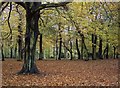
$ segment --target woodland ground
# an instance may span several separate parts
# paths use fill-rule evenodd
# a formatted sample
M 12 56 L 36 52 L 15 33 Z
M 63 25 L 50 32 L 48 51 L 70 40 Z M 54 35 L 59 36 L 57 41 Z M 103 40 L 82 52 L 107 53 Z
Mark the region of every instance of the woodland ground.
M 2 62 L 2 86 L 68 86 L 66 85 L 71 86 L 118 86 L 118 59 L 114 59 L 96 60 L 88 60 L 90 61 L 76 60 L 72 61 L 66 60 L 59 61 L 53 60 L 49 60 L 37 61 L 37 66 L 40 72 L 40 74 L 30 75 L 17 75 L 16 73 L 20 70 L 22 66 L 22 62 L 18 61 L 17 61 L 14 59 L 8 59 Z

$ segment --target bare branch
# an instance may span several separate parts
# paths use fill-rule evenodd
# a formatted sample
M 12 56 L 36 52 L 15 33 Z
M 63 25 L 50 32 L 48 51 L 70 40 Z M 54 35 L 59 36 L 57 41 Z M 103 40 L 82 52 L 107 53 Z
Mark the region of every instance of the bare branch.
M 7 35 L 3 35 L 6 37 L 2 38 L 2 40 L 5 40 L 9 38 L 10 37 L 10 33 L 5 34 Z
M 0 8 L 0 15 L 8 5 L 9 3 L 10 2 L 6 3 L 7 4 L 3 7 L 2 8 L 1 10 Z
M 41 24 L 42 22 L 43 24 L 43 26 L 46 27 L 44 21 L 40 15 Z
M 26 9 L 25 3 L 23 2 L 14 2 L 17 4 L 21 6 L 25 9 Z
M 57 7 L 61 7 L 66 5 L 67 4 L 71 2 L 61 2 L 59 3 L 53 3 L 45 4 L 41 4 L 37 6 L 33 9 L 32 8 L 32 12 L 33 14 L 40 10 L 47 8 Z
M 10 9 L 9 13 L 8 20 L 7 20 L 10 31 L 10 34 L 12 34 L 12 29 L 10 23 L 10 17 L 12 9 L 12 2 L 10 2 Z

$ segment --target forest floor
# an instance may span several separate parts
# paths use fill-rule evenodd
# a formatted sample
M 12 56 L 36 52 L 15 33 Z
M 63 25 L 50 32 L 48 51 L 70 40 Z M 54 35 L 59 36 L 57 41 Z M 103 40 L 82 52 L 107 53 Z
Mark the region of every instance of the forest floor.
M 68 60 L 63 60 L 59 61 L 53 60 L 49 60 L 37 61 L 37 66 L 40 72 L 40 74 L 30 75 L 19 75 L 15 74 L 21 69 L 23 63 L 14 59 L 6 59 L 6 60 L 2 62 L 2 86 L 118 86 L 118 59 L 92 60 L 87 61 L 79 60 L 70 61 Z

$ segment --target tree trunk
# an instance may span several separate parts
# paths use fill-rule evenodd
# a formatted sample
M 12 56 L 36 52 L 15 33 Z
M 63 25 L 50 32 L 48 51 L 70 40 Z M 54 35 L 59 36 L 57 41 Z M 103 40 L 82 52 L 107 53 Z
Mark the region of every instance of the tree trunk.
M 20 74 L 28 74 L 26 73 L 32 74 L 39 73 L 39 72 L 35 63 L 35 56 L 36 44 L 38 36 L 39 31 L 38 28 L 39 13 L 40 12 L 36 12 L 34 16 L 31 15 L 30 10 L 31 9 L 26 8 L 28 9 L 26 13 L 27 13 L 26 16 L 26 29 L 25 44 L 25 50 L 24 63 L 22 68 L 20 72 L 17 73 Z
M 14 54 L 15 58 L 17 58 L 17 44 L 15 45 Z
M 78 59 L 80 59 L 80 52 L 78 44 L 78 39 L 76 37 L 76 47 L 78 55 Z
M 57 45 L 58 39 L 56 39 L 56 46 L 55 44 L 56 55 L 55 56 L 57 61 L 58 56 L 57 58 L 58 54 L 58 43 Z
M 58 60 L 61 60 L 61 56 L 62 44 L 62 38 L 60 38 L 59 47 L 59 53 Z
M 61 33 L 60 22 L 58 26 L 59 26 L 59 39 L 60 37 L 59 44 L 59 51 L 58 60 L 61 60 L 61 56 L 62 44 L 62 38 Z
M 97 37 L 96 35 L 92 34 L 92 59 L 95 60 L 96 60 L 96 49 Z
M 22 60 L 22 29 L 20 25 L 18 27 L 18 31 L 20 35 L 18 35 L 18 61 L 21 60 Z
M 12 47 L 10 49 L 10 58 L 13 58 L 13 54 Z
M 109 46 L 107 42 L 106 49 L 106 59 L 110 58 L 109 57 L 109 53 L 108 55 L 109 50 Z
M 81 41 L 81 59 L 83 59 L 84 51 L 83 53 L 84 43 L 83 45 L 84 41 L 84 38 L 82 36 Z
M 83 59 L 84 53 L 84 49 L 85 49 L 88 56 L 87 55 L 87 59 L 84 60 L 86 61 L 90 60 L 88 59 L 89 53 L 89 52 L 86 46 L 84 39 L 84 35 L 78 31 L 79 35 L 80 33 L 81 41 L 81 59 Z
M 71 57 L 70 60 L 74 59 L 73 58 L 72 51 L 72 42 L 70 40 L 70 53 Z
M 99 59 L 103 59 L 102 54 L 102 40 L 100 36 L 99 38 L 99 48 L 98 55 Z
M 43 59 L 43 55 L 42 46 L 42 34 L 40 32 L 40 38 L 39 47 L 40 51 L 39 56 L 39 60 L 42 60 Z
M 116 48 L 117 47 L 113 46 L 114 50 L 114 54 L 113 55 L 115 60 L 116 56 Z
M 21 38 L 22 37 L 18 36 L 19 40 L 18 38 L 18 60 L 22 60 L 21 56 L 22 54 L 22 43 Z
M 1 49 L 2 59 L 2 61 L 5 61 L 4 56 L 3 45 L 2 43 Z
M 108 59 L 108 53 L 109 49 L 108 51 L 109 47 L 108 43 L 107 42 L 106 47 L 104 50 L 103 54 L 106 59 Z
M 13 58 L 13 49 L 12 51 L 13 48 L 10 44 L 10 58 Z M 10 38 L 10 42 L 12 45 L 12 32 Z
M 66 58 L 67 51 L 65 47 L 64 48 L 64 58 Z

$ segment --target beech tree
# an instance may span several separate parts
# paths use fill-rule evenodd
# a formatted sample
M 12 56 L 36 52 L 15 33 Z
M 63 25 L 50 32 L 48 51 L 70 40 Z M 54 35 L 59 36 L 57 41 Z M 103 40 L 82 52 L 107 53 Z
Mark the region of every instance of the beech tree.
M 40 33 L 38 27 L 38 21 L 40 17 L 40 10 L 47 8 L 56 7 L 64 6 L 70 2 L 66 2 L 50 3 L 45 2 L 47 3 L 45 4 L 44 4 L 41 2 L 15 2 L 13 3 L 17 4 L 21 6 L 25 9 L 26 13 L 26 27 L 25 40 L 24 55 L 24 63 L 22 68 L 20 72 L 18 72 L 19 74 L 34 73 L 39 73 L 38 69 L 35 63 L 35 56 L 36 44 L 38 36 Z M 1 12 L 6 8 L 9 3 L 10 5 L 9 17 L 10 19 L 10 15 L 12 8 L 12 4 L 13 2 L 2 2 L 2 4 L 1 2 L 2 8 Z M 10 30 L 11 30 L 10 24 L 9 26 Z M 8 21 L 9 23 L 9 18 Z

